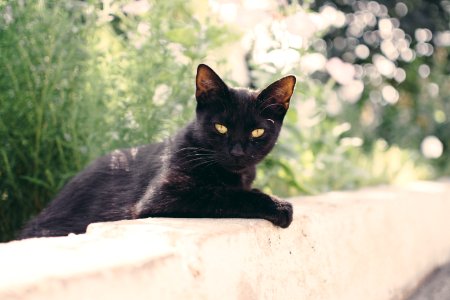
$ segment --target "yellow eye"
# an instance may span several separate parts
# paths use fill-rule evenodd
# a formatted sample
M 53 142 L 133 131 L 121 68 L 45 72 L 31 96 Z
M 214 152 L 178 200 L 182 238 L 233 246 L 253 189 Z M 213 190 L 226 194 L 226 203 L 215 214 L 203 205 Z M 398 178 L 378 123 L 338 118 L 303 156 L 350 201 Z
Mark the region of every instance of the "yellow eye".
M 227 127 L 224 126 L 224 125 L 217 123 L 215 125 L 216 130 L 221 134 L 226 134 L 228 130 Z
M 251 132 L 251 134 L 253 138 L 257 138 L 261 137 L 264 133 L 264 129 L 260 128 L 258 129 L 256 129 Z

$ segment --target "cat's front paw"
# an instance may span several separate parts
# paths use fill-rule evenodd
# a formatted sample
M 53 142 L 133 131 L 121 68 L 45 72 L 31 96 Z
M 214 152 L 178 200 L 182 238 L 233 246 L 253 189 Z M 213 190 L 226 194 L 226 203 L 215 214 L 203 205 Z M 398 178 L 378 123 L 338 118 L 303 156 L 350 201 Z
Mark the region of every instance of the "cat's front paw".
M 269 218 L 266 218 L 275 225 L 280 227 L 282 228 L 286 228 L 292 223 L 293 217 L 293 208 L 291 203 L 284 201 L 282 201 L 277 198 L 273 196 L 270 196 L 272 200 L 275 205 L 275 209 Z
M 286 228 L 292 223 L 293 217 L 293 208 L 291 203 L 283 201 L 278 201 L 277 206 L 277 211 L 278 217 L 277 215 L 277 220 L 275 220 L 274 225 L 276 225 L 282 228 Z

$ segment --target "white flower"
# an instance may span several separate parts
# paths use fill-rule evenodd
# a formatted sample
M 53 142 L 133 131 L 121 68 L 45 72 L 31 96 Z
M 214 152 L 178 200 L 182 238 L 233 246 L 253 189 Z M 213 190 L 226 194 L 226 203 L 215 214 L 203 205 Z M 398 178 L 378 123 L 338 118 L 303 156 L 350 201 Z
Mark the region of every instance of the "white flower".
M 357 137 L 345 137 L 340 140 L 340 144 L 345 147 L 359 147 L 363 145 L 363 141 L 361 138 Z
M 297 13 L 287 17 L 285 21 L 286 28 L 290 34 L 296 35 L 304 39 L 308 40 L 319 30 L 318 26 L 321 26 L 319 21 L 314 22 L 312 18 L 312 14 L 308 14 L 303 11 L 296 12 Z
M 429 29 L 425 28 L 419 28 L 415 30 L 415 37 L 418 42 L 429 42 L 432 38 L 432 33 Z
M 351 128 L 351 127 L 350 123 L 346 122 L 343 123 L 333 128 L 332 132 L 335 137 L 337 137 L 346 132 L 350 130 Z
M 169 43 L 166 47 L 168 48 L 174 59 L 178 64 L 182 65 L 186 65 L 188 64 L 190 60 L 184 53 L 184 49 L 182 45 L 177 43 Z
M 329 25 L 339 28 L 345 25 L 346 19 L 345 14 L 342 12 L 329 5 L 324 5 L 320 10 L 320 14 L 323 19 L 327 21 Z
M 331 116 L 335 116 L 339 114 L 342 110 L 342 104 L 336 92 L 333 90 L 334 91 L 330 91 L 330 93 L 327 98 L 326 107 L 325 107 L 327 114 Z
M 126 126 L 131 129 L 135 129 L 139 128 L 139 124 L 136 121 L 133 112 L 129 110 L 125 114 Z
M 414 51 L 409 48 L 406 48 L 401 51 L 400 55 L 403 61 L 404 60 L 405 62 L 409 62 L 415 59 L 415 51 Z
M 302 128 L 308 128 L 314 126 L 319 122 L 320 122 L 320 117 L 318 113 L 317 112 L 317 100 L 311 97 L 302 102 L 297 102 L 296 108 L 298 115 L 298 125 Z
M 397 59 L 399 56 L 400 55 L 398 50 L 397 49 L 397 48 L 392 41 L 393 40 L 387 39 L 389 40 L 383 40 L 381 43 L 380 48 L 383 54 L 392 61 Z
M 430 75 L 431 71 L 430 67 L 429 66 L 425 64 L 421 64 L 418 69 L 418 74 L 419 72 L 420 77 L 425 78 L 426 78 Z
M 383 87 L 381 92 L 382 94 L 383 99 L 388 103 L 392 105 L 397 103 L 399 99 L 399 93 L 394 87 L 390 85 L 387 85 Z
M 213 13 L 217 15 L 220 20 L 224 22 L 231 23 L 236 22 L 237 14 L 237 13 L 241 7 L 240 6 L 239 8 L 237 3 L 226 3 L 228 2 L 210 0 L 208 4 L 209 8 Z
M 290 17 L 283 20 L 273 22 L 270 26 L 270 33 L 269 35 L 273 34 L 275 42 L 279 43 L 281 48 L 285 48 L 290 47 L 299 49 L 305 47 L 305 44 L 311 36 L 304 36 L 295 31 L 295 26 L 288 24 L 293 21 L 289 19 Z M 269 36 L 271 40 L 273 38 Z
M 150 25 L 148 23 L 144 22 L 140 22 L 137 27 L 137 32 L 145 36 L 149 36 L 150 34 Z
M 384 76 L 389 78 L 393 78 L 395 76 L 396 68 L 395 64 L 384 56 L 379 54 L 375 54 L 373 57 L 373 63 L 378 71 L 378 72 Z
M 133 1 L 123 6 L 122 9 L 125 13 L 132 15 L 141 15 L 145 13 L 150 10 L 151 6 L 149 2 L 146 0 L 141 0 L 137 1 Z
M 386 18 L 384 18 L 379 20 L 378 24 L 380 36 L 384 39 L 388 39 L 392 37 L 394 26 L 391 20 Z
M 352 81 L 340 87 L 338 92 L 339 96 L 341 99 L 350 103 L 356 103 L 360 98 L 364 89 L 364 85 L 362 81 L 358 80 L 352 80 Z
M 300 69 L 303 73 L 308 75 L 320 70 L 323 70 L 327 61 L 325 56 L 323 54 L 319 53 L 308 53 L 310 54 L 306 54 L 300 58 Z
M 7 5 L 5 9 L 4 8 L 3 18 L 6 24 L 7 25 L 8 25 L 14 21 L 13 13 L 12 8 L 10 5 Z
M 438 32 L 436 35 L 434 39 L 436 46 L 442 47 L 446 47 L 450 46 L 450 30 L 446 30 L 448 31 Z
M 355 74 L 355 70 L 354 66 L 348 63 L 343 62 L 342 60 L 336 57 L 332 57 L 325 65 L 326 69 L 332 78 L 337 82 L 343 85 L 351 83 L 353 81 Z
M 286 49 L 277 49 L 273 50 L 266 54 L 265 59 L 266 62 L 274 64 L 276 67 L 282 70 L 286 70 L 287 71 L 293 64 L 298 63 L 300 57 L 299 52 L 293 49 L 288 48 Z
M 397 81 L 399 83 L 403 82 L 406 78 L 406 72 L 401 68 L 397 68 L 395 72 L 394 77 L 395 81 Z
M 161 106 L 165 104 L 171 93 L 171 88 L 165 84 L 161 84 L 156 87 L 155 92 L 152 99 L 154 104 L 157 106 Z
M 365 59 L 370 55 L 370 51 L 368 47 L 365 45 L 361 44 L 357 46 L 354 51 L 355 51 L 356 56 L 361 59 Z
M 428 136 L 423 139 L 423 140 L 421 144 L 421 150 L 423 154 L 426 158 L 438 158 L 442 155 L 443 151 L 443 145 L 442 143 L 437 137 L 433 136 Z
M 427 87 L 428 92 L 431 97 L 437 97 L 439 94 L 439 85 L 438 85 L 435 83 L 429 83 Z

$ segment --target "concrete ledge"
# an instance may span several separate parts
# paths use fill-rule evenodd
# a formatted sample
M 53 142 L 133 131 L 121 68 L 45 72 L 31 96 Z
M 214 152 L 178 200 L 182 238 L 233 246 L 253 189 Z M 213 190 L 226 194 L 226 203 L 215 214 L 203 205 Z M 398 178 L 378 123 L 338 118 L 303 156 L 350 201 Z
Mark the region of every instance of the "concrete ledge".
M 287 230 L 280 229 L 263 220 L 221 219 L 151 219 L 92 224 L 84 235 L 55 238 L 30 239 L 0 245 L 0 299 L 256 299 L 401 299 L 432 269 L 450 259 L 450 181 L 444 182 L 419 182 L 403 187 L 386 187 L 370 188 L 354 192 L 336 192 L 318 196 L 291 199 L 295 207 L 294 223 Z

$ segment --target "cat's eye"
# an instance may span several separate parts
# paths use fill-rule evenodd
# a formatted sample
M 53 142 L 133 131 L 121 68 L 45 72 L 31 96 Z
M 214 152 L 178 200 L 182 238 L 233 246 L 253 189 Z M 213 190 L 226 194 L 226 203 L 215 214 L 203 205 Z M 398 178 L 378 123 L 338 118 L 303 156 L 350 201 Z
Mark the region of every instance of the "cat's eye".
M 260 128 L 256 129 L 251 132 L 251 136 L 254 138 L 258 138 L 262 136 L 264 133 L 264 129 Z
M 226 134 L 228 130 L 227 127 L 224 126 L 224 125 L 217 123 L 215 123 L 215 127 L 217 131 L 221 134 Z

